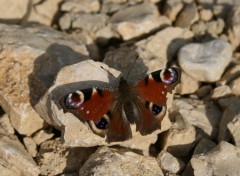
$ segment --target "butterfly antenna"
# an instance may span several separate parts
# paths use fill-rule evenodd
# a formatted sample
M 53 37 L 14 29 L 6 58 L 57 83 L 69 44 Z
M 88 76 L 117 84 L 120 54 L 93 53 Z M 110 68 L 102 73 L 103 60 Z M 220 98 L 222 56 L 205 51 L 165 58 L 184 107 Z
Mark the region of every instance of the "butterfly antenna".
M 138 58 L 138 54 L 137 54 L 134 61 L 129 70 L 127 74 L 125 80 L 126 78 L 126 81 L 129 76 L 132 70 L 134 65 L 135 65 L 136 61 Z
M 114 79 L 119 80 L 119 78 L 118 78 L 112 74 L 109 70 L 106 69 L 102 66 L 100 66 L 101 68 L 114 78 Z

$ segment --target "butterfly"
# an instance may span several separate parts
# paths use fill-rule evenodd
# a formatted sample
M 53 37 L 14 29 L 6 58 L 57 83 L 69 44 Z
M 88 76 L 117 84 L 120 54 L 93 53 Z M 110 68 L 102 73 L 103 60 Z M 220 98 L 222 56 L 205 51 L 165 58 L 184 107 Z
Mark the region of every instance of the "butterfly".
M 124 141 L 130 139 L 132 136 L 132 132 L 130 126 L 132 124 L 136 124 L 136 130 L 140 132 L 141 135 L 146 135 L 151 133 L 156 130 L 161 128 L 161 122 L 167 110 L 166 104 L 167 98 L 167 93 L 172 91 L 180 81 L 181 73 L 180 69 L 175 67 L 159 70 L 146 75 L 144 78 L 134 83 L 128 83 L 126 79 L 120 77 L 118 86 L 114 88 L 112 87 L 96 87 L 79 90 L 69 93 L 62 98 L 61 97 L 60 103 L 65 113 L 68 112 L 72 113 L 82 121 L 84 122 L 88 122 L 93 132 L 98 135 L 105 138 L 107 142 L 111 142 Z

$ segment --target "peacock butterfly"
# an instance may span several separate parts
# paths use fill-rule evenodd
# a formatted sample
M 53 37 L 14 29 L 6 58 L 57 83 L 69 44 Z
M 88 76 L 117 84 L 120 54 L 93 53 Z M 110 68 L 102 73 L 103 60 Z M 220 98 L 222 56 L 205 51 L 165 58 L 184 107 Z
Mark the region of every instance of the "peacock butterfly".
M 113 87 L 91 88 L 79 90 L 68 94 L 62 98 L 60 103 L 65 113 L 66 112 L 71 112 L 81 120 L 89 123 L 91 128 L 94 133 L 106 138 L 107 142 L 123 141 L 131 138 L 132 134 L 130 124 L 136 124 L 136 130 L 140 132 L 141 135 L 146 135 L 151 133 L 156 130 L 161 128 L 161 122 L 167 110 L 166 104 L 167 98 L 167 92 L 171 93 L 175 86 L 179 83 L 181 75 L 180 69 L 173 66 L 172 68 L 164 69 L 153 72 L 145 76 L 145 78 L 140 80 L 135 83 L 129 83 L 122 76 L 119 80 L 118 87 L 114 88 Z

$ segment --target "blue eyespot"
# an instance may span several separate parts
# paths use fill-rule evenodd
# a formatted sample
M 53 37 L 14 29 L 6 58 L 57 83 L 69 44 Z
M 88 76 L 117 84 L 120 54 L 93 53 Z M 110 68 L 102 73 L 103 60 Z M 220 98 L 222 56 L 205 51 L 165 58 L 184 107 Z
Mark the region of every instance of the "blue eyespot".
M 162 106 L 161 106 L 154 104 L 153 103 L 151 110 L 153 114 L 154 115 L 158 115 L 162 110 Z
M 103 130 L 108 128 L 108 122 L 106 118 L 102 117 L 96 124 L 96 126 L 98 129 L 102 129 Z

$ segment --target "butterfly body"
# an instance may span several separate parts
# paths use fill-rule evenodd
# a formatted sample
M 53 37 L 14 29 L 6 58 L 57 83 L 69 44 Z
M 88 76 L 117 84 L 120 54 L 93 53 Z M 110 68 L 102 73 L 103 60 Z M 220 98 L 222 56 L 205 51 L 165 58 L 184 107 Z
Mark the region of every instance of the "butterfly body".
M 62 98 L 61 104 L 64 110 L 71 112 L 79 118 L 80 120 L 89 122 L 90 125 L 93 132 L 103 137 L 106 137 L 106 142 L 121 141 L 126 140 L 132 137 L 132 134 L 130 124 L 136 124 L 136 130 L 140 132 L 143 136 L 149 134 L 156 130 L 161 128 L 161 122 L 166 112 L 166 107 L 167 93 L 171 91 L 176 85 L 179 82 L 181 74 L 179 68 L 171 68 L 153 72 L 145 77 L 145 78 L 135 83 L 129 83 L 122 77 L 121 77 L 117 88 L 92 88 L 80 90 L 73 93 L 70 93 Z

